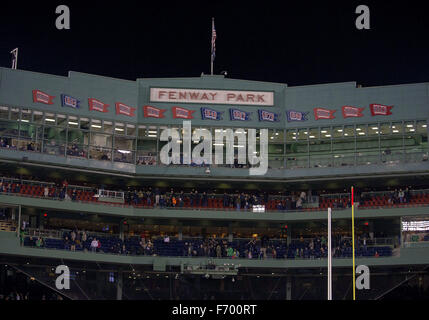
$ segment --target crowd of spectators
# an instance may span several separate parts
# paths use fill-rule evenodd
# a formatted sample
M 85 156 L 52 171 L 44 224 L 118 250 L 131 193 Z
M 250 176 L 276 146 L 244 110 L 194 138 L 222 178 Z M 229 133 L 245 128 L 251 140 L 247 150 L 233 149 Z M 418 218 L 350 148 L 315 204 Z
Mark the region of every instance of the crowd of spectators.
M 123 194 L 123 203 L 127 205 L 141 207 L 172 208 L 200 208 L 238 210 L 252 210 L 253 206 L 265 205 L 265 211 L 292 211 L 305 209 L 309 210 L 317 208 L 317 201 L 321 209 L 329 207 L 336 209 L 351 208 L 351 203 L 350 195 L 345 193 L 331 196 L 326 196 L 322 194 L 317 197 L 312 196 L 318 192 L 309 195 L 304 191 L 291 191 L 279 193 L 272 193 L 260 190 L 251 192 L 238 190 L 220 193 L 215 190 L 205 189 L 201 190 L 195 189 L 157 188 L 159 187 L 133 188 L 129 187 L 124 191 L 118 190 L 119 194 Z M 42 193 L 32 193 L 48 198 L 54 198 L 62 200 L 83 201 L 100 201 L 97 195 L 99 190 L 104 190 L 105 186 L 82 187 L 70 186 L 66 180 L 60 183 L 50 183 L 38 188 L 44 188 Z M 368 202 L 367 206 L 376 205 L 380 206 L 387 205 L 409 204 L 412 199 L 410 188 L 407 187 L 384 192 L 381 196 L 366 192 L 355 195 L 355 202 L 362 206 Z M 32 182 L 19 183 L 17 178 L 13 183 L 6 179 L 4 183 L 0 178 L 0 193 L 20 193 L 22 187 Z M 374 199 L 386 199 L 381 203 L 375 203 Z
M 301 236 L 299 240 L 293 240 L 288 245 L 285 239 L 270 239 L 266 236 L 258 238 L 232 240 L 206 237 L 200 238 L 189 238 L 180 240 L 167 235 L 149 238 L 143 235 L 137 236 L 132 236 L 122 239 L 118 236 L 110 235 L 97 236 L 85 231 L 72 230 L 64 233 L 62 239 L 56 239 L 37 237 L 25 237 L 21 244 L 27 246 L 75 251 L 85 251 L 129 255 L 168 256 L 227 258 L 233 259 L 237 258 L 248 259 L 318 259 L 327 257 L 327 238 L 323 236 L 316 236 L 310 239 L 305 239 Z M 363 256 L 389 256 L 392 251 L 387 247 L 368 246 L 366 235 L 358 239 L 356 246 L 357 254 Z M 350 239 L 337 236 L 333 238 L 332 249 L 333 258 L 350 257 L 352 244 Z
M 388 192 L 388 198 L 387 200 L 388 204 L 399 204 L 410 203 L 411 197 L 410 189 L 406 186 L 405 189 L 400 188 L 398 191 L 398 189 L 392 190 Z M 367 201 L 371 200 L 371 195 L 367 193 L 366 193 L 361 196 L 362 201 Z

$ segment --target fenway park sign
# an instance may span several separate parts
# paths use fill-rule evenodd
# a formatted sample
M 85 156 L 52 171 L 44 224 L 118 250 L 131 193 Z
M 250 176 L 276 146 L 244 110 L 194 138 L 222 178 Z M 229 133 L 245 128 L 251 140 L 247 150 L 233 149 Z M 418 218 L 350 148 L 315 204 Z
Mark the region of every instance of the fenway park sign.
M 150 101 L 155 102 L 194 103 L 215 104 L 244 105 L 273 106 L 274 104 L 274 97 L 273 92 L 242 91 L 222 90 L 190 89 L 160 88 L 150 88 Z

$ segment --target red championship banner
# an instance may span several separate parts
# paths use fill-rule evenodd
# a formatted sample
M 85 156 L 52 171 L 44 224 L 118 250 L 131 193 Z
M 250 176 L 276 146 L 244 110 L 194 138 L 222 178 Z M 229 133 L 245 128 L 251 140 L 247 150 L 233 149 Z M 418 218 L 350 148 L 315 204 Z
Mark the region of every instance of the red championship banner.
M 35 102 L 47 104 L 52 105 L 53 103 L 53 98 L 56 96 L 51 96 L 39 90 L 32 90 L 33 96 L 33 102 Z
M 151 106 L 146 105 L 148 106 L 143 106 L 144 112 L 144 117 L 163 118 L 164 118 L 164 114 L 163 113 L 167 110 L 165 109 L 161 109 Z
M 377 104 L 370 104 L 370 108 L 372 116 L 381 115 L 390 115 L 393 113 L 390 111 L 393 107 L 394 106 L 389 106 Z
M 333 114 L 337 111 L 335 110 L 330 110 L 322 108 L 314 108 L 314 112 L 315 120 L 324 119 L 333 119 L 335 118 Z
M 365 109 L 351 106 L 343 106 L 342 109 L 343 118 L 354 117 L 361 117 L 363 116 L 362 111 Z
M 173 117 L 174 119 L 178 118 L 187 119 L 193 119 L 192 113 L 196 112 L 194 110 L 190 110 L 180 107 L 174 106 L 173 108 L 172 106 Z
M 114 105 L 116 105 L 116 114 L 121 114 L 129 116 L 135 116 L 134 112 L 136 109 L 136 108 L 129 106 L 119 102 L 118 102 Z
M 89 98 L 88 101 L 89 106 L 89 110 L 93 110 L 101 112 L 108 112 L 108 107 L 109 105 L 102 102 L 98 100 L 93 98 Z

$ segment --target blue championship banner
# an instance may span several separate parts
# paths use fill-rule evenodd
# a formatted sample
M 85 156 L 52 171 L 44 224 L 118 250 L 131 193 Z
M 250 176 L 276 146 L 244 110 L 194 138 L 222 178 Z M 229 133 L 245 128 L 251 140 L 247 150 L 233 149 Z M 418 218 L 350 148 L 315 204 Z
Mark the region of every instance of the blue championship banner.
M 62 106 L 65 107 L 69 107 L 77 109 L 80 108 L 80 104 L 79 106 L 80 101 L 75 98 L 72 97 L 64 94 L 61 94 L 61 98 Z
M 258 110 L 259 114 L 259 121 L 264 121 L 275 122 L 279 121 L 279 114 L 278 114 L 264 110 Z
M 250 114 L 251 116 L 252 112 L 246 112 L 236 109 L 231 108 L 230 111 L 230 120 L 247 121 L 251 120 L 250 118 Z
M 222 120 L 222 113 L 224 112 L 220 112 L 212 109 L 202 107 L 201 110 L 202 120 L 210 119 L 211 120 Z
M 308 120 L 307 116 L 309 112 L 303 112 L 292 110 L 288 110 L 286 113 L 288 122 L 295 121 L 306 121 Z

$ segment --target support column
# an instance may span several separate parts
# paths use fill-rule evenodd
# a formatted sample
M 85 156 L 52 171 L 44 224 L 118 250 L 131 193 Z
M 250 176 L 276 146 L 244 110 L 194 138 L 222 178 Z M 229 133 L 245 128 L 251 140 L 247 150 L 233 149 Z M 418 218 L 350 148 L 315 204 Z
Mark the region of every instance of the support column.
M 117 282 L 117 287 L 116 296 L 116 300 L 122 300 L 123 286 L 123 271 L 121 270 L 118 271 Z
M 178 240 L 181 241 L 182 241 L 183 237 L 183 231 L 182 227 L 179 227 Z
M 119 227 L 119 238 L 122 240 L 124 240 L 124 220 L 121 220 Z
M 286 300 L 292 300 L 292 296 L 291 292 L 292 286 L 291 277 L 287 277 L 286 286 Z

